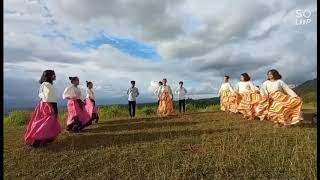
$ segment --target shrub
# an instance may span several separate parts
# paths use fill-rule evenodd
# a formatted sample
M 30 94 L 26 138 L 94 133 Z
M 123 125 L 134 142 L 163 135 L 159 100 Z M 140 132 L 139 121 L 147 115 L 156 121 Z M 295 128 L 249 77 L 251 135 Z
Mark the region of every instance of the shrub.
M 197 112 L 198 110 L 198 108 L 193 104 L 186 104 L 186 111 L 189 112 Z
M 30 120 L 31 116 L 31 112 L 29 111 L 14 111 L 10 113 L 9 114 L 9 115 L 5 117 L 4 118 L 4 125 L 7 126 L 22 126 L 27 124 L 28 120 Z
M 148 116 L 150 115 L 154 115 L 156 112 L 156 107 L 149 106 L 145 106 L 138 111 L 141 111 L 141 114 Z
M 113 105 L 108 107 L 106 106 L 98 108 L 99 118 L 99 119 L 104 120 L 115 118 L 123 117 L 127 117 L 128 115 L 127 109 L 118 105 Z

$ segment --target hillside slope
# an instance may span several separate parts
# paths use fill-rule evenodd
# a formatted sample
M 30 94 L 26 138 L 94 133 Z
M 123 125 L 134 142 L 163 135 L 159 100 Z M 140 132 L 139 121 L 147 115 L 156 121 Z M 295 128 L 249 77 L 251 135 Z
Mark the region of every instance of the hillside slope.
M 305 82 L 293 89 L 300 97 L 302 97 L 304 103 L 313 103 L 317 101 L 317 79 L 313 79 Z

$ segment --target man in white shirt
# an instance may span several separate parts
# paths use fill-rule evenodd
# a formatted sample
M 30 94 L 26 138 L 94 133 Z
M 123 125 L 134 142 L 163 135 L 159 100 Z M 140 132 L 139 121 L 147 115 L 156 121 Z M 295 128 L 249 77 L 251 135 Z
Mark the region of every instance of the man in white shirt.
M 154 94 L 155 95 L 157 96 L 158 100 L 158 107 L 160 102 L 160 97 L 158 95 L 158 91 L 159 91 L 161 86 L 163 85 L 162 81 L 159 81 L 158 83 L 158 87 L 155 89 Z
M 180 114 L 183 107 L 183 112 L 185 112 L 185 97 L 186 99 L 185 95 L 187 94 L 187 90 L 183 87 L 183 82 L 181 81 L 180 80 L 179 85 L 180 87 L 176 89 L 175 94 L 178 94 L 179 100 L 179 113 L 180 111 Z
M 127 90 L 128 100 L 128 106 L 129 114 L 131 117 L 135 117 L 136 101 L 136 97 L 140 96 L 139 95 L 138 87 L 137 89 L 135 86 L 135 81 L 131 81 L 131 85 L 133 85 Z

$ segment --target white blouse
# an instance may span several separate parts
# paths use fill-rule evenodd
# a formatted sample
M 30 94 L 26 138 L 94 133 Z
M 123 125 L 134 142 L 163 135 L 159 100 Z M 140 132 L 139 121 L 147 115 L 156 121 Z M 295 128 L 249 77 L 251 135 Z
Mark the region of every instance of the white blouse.
M 228 81 L 227 83 L 223 83 L 220 88 L 218 94 L 220 97 L 224 91 L 228 90 L 232 93 L 234 93 L 234 91 L 230 83 Z
M 63 93 L 63 99 L 70 98 L 81 99 L 81 90 L 77 87 L 73 86 L 75 85 L 71 85 L 67 87 L 66 87 Z
M 173 94 L 170 86 L 169 85 L 163 86 L 165 85 L 161 85 L 159 88 L 158 93 L 158 97 L 160 97 L 163 92 L 167 91 L 169 94 L 171 98 L 173 98 Z
M 40 86 L 39 91 L 39 96 L 43 102 L 54 102 L 56 103 L 58 99 L 58 97 L 57 97 L 55 89 L 52 84 L 47 82 L 43 82 Z
M 262 95 L 266 96 L 267 95 L 274 92 L 279 91 L 284 92 L 290 96 L 292 97 L 296 97 L 297 95 L 286 83 L 279 79 L 280 80 L 272 81 L 268 80 L 263 83 L 261 90 Z
M 259 89 L 254 85 L 252 81 L 248 81 L 244 82 L 245 81 L 240 81 L 239 83 L 238 81 L 237 87 L 236 85 L 235 91 L 240 94 L 244 93 L 253 92 Z
M 95 100 L 94 91 L 93 93 L 92 89 L 87 88 L 86 91 L 86 98 L 89 98 Z

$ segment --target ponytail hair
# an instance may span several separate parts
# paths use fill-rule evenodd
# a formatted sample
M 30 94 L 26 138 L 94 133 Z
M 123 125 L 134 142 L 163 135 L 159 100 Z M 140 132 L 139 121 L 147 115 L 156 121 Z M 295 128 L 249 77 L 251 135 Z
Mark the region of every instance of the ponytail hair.
M 69 75 L 69 80 L 71 81 L 72 85 L 74 81 L 79 79 L 79 78 L 75 76 L 76 77 L 70 77 Z
M 86 81 L 86 85 L 88 88 L 90 84 L 91 85 L 94 84 L 90 81 Z

